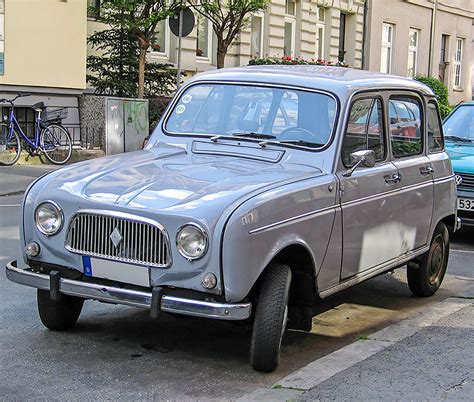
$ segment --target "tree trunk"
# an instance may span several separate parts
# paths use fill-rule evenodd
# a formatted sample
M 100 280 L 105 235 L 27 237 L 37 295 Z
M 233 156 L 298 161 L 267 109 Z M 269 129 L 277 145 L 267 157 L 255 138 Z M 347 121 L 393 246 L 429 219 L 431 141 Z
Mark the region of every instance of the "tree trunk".
M 146 52 L 147 48 L 140 44 L 140 50 L 138 64 L 138 98 L 143 100 L 144 96 L 144 88 L 145 74 Z
M 218 40 L 217 49 L 217 69 L 224 68 L 225 64 L 225 59 L 227 52 L 227 47 L 223 41 L 222 40 Z

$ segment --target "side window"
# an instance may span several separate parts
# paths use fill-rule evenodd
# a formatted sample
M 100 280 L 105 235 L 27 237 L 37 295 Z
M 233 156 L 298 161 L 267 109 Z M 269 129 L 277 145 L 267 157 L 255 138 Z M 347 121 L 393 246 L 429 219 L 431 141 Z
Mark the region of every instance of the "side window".
M 438 110 L 436 103 L 431 100 L 428 104 L 427 112 L 428 132 L 428 142 L 429 152 L 435 152 L 440 151 L 444 149 L 444 139 L 442 133 Z
M 385 158 L 385 145 L 383 123 L 382 102 L 378 99 L 361 99 L 352 104 L 350 115 L 345 134 L 342 149 L 342 162 L 347 167 L 351 167 L 350 154 L 356 151 L 363 150 L 374 150 L 377 162 Z
M 393 155 L 396 158 L 419 154 L 423 152 L 421 109 L 421 105 L 416 98 L 408 97 L 396 97 L 389 100 L 390 137 Z

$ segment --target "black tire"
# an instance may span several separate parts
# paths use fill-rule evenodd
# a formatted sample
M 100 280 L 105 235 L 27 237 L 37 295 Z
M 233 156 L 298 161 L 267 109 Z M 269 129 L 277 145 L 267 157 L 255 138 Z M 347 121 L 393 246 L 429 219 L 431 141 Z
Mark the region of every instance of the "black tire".
M 60 301 L 51 301 L 50 292 L 46 290 L 38 289 L 37 294 L 37 300 L 39 316 L 44 326 L 53 331 L 66 331 L 73 328 L 79 317 L 82 310 L 84 299 L 65 295 L 61 295 Z
M 70 158 L 72 154 L 72 140 L 70 135 L 66 128 L 58 124 L 51 124 L 41 131 L 39 144 L 43 154 L 50 163 L 57 165 L 61 165 L 66 163 Z
M 250 350 L 250 359 L 252 367 L 258 371 L 267 372 L 271 372 L 275 370 L 279 363 L 281 342 L 285 331 L 288 318 L 288 303 L 291 280 L 291 271 L 288 266 L 281 264 L 270 264 L 264 272 L 260 286 L 254 320 Z
M 13 136 L 10 136 L 8 126 L 0 126 L 0 165 L 9 166 L 15 164 L 18 160 L 20 156 L 21 152 L 21 143 L 19 135 L 13 130 Z
M 407 276 L 409 288 L 414 295 L 421 297 L 427 297 L 433 295 L 440 287 L 446 272 L 449 255 L 449 233 L 445 224 L 441 222 L 436 225 L 430 245 L 430 249 L 426 253 L 414 260 L 408 263 L 407 268 Z

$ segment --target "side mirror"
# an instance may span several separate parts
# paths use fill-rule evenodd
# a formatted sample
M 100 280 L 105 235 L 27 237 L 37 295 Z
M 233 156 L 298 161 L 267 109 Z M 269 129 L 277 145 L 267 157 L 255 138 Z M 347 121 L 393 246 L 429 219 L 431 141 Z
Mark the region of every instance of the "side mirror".
M 373 150 L 360 150 L 362 151 L 357 151 L 350 154 L 350 159 L 352 166 L 353 164 L 352 168 L 343 173 L 343 177 L 350 177 L 353 173 L 357 167 L 361 165 L 367 167 L 374 167 L 376 162 L 375 153 Z

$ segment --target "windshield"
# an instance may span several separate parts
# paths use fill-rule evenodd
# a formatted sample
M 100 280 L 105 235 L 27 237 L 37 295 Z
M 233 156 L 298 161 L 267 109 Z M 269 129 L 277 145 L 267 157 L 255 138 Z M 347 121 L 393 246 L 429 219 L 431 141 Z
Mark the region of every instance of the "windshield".
M 456 140 L 456 137 L 463 139 L 474 140 L 474 105 L 470 106 L 459 106 L 450 117 L 444 122 L 443 127 L 446 140 Z
M 330 140 L 336 113 L 336 102 L 332 97 L 319 93 L 293 89 L 276 88 L 251 85 L 219 84 L 206 84 L 192 85 L 184 92 L 175 106 L 166 122 L 165 129 L 168 133 L 179 134 L 220 135 L 244 137 L 269 141 L 314 147 L 322 147 Z

